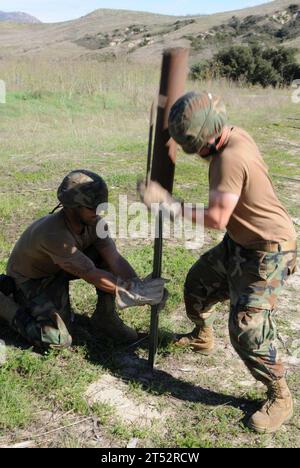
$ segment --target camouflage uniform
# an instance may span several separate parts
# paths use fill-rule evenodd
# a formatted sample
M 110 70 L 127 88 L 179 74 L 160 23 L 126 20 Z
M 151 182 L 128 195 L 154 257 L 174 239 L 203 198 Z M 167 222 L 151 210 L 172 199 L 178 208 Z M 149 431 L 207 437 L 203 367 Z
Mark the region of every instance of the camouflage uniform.
M 269 253 L 244 248 L 233 241 L 227 234 L 221 243 L 203 255 L 190 271 L 187 277 L 185 285 L 185 300 L 188 317 L 198 326 L 204 327 L 212 326 L 216 317 L 215 304 L 230 299 L 229 331 L 232 344 L 235 349 L 255 378 L 265 383 L 282 378 L 284 374 L 284 369 L 279 357 L 276 345 L 277 330 L 274 316 L 278 297 L 288 277 L 296 270 L 296 251 Z
M 69 289 L 69 282 L 78 279 L 62 270 L 58 274 L 42 279 L 32 279 L 18 285 L 14 294 L 15 301 L 21 306 L 21 311 L 23 309 L 21 327 L 18 327 L 18 322 L 16 322 L 15 327 L 20 334 L 32 344 L 41 348 L 63 348 L 71 346 L 72 342 L 72 338 L 70 334 L 70 328 L 72 321 L 72 313 L 70 304 Z M 110 310 L 115 307 L 115 299 L 113 295 L 97 290 L 98 300 L 95 316 L 99 318 L 99 309 L 105 308 Z M 98 268 L 105 269 L 106 267 L 95 248 L 91 247 L 85 253 L 95 264 Z

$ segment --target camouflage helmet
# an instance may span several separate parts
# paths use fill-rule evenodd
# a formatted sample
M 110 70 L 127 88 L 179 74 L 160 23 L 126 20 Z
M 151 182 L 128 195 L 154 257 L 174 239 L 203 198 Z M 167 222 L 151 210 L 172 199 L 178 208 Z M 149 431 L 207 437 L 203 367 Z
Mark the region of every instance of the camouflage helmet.
M 88 207 L 86 208 L 95 209 L 100 204 L 108 202 L 108 189 L 106 183 L 99 175 L 87 170 L 76 170 L 69 173 L 64 179 L 58 190 L 57 195 L 58 199 L 63 206 L 69 208 Z
M 211 138 L 221 135 L 223 129 L 227 122 L 226 108 L 222 99 L 209 93 L 205 92 L 200 93 L 190 92 L 179 99 L 173 106 L 170 112 L 169 121 L 169 130 L 170 134 L 177 143 L 182 146 L 183 150 L 189 154 L 197 153 L 208 143 Z

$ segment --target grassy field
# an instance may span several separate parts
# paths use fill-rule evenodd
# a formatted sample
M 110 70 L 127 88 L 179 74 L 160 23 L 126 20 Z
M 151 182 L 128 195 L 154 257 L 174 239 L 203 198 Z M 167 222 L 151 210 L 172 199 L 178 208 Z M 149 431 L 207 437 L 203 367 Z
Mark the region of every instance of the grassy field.
M 74 348 L 61 353 L 37 354 L 1 322 L 0 338 L 8 344 L 8 359 L 0 368 L 0 446 L 29 441 L 32 446 L 53 447 L 125 447 L 134 437 L 139 447 L 300 447 L 300 355 L 299 329 L 300 277 L 296 275 L 283 294 L 278 311 L 282 353 L 289 372 L 288 377 L 296 402 L 295 418 L 275 436 L 257 436 L 243 427 L 244 417 L 256 408 L 258 399 L 263 397 L 263 388 L 252 379 L 231 347 L 227 330 L 228 304 L 219 306 L 220 315 L 216 325 L 217 353 L 209 359 L 175 349 L 170 343 L 171 332 L 190 331 L 192 326 L 185 318 L 182 289 L 185 275 L 199 254 L 220 240 L 222 233 L 206 232 L 206 243 L 202 250 L 187 251 L 181 243 L 165 242 L 164 276 L 170 278 L 171 299 L 161 317 L 160 345 L 156 372 L 152 380 L 146 368 L 147 349 L 132 350 L 101 342 L 89 327 L 88 317 L 92 314 L 96 299 L 93 288 L 80 281 L 72 285 L 72 303 L 77 316 Z M 119 194 L 128 194 L 131 200 L 136 200 L 135 186 L 136 178 L 145 174 L 148 127 L 148 111 L 158 86 L 159 70 L 149 66 L 142 68 L 125 63 L 81 65 L 67 64 L 63 67 L 44 63 L 4 63 L 0 61 L 0 78 L 7 82 L 8 93 L 6 105 L 0 105 L 0 268 L 4 270 L 12 247 L 26 226 L 35 219 L 48 213 L 56 204 L 56 189 L 65 173 L 76 168 L 87 168 L 103 175 L 111 188 L 110 199 L 115 202 Z M 223 94 L 228 105 L 231 122 L 247 129 L 256 139 L 264 154 L 281 200 L 288 208 L 299 230 L 299 201 L 300 177 L 299 154 L 300 105 L 292 104 L 290 90 L 242 89 L 224 82 L 188 84 L 189 89 L 211 89 Z M 188 201 L 207 202 L 207 167 L 195 158 L 179 154 L 174 193 Z M 151 242 L 119 242 L 120 250 L 132 263 L 140 275 L 145 275 L 151 272 L 153 251 Z M 149 326 L 149 309 L 143 308 L 124 312 L 123 317 L 126 322 L 146 332 Z

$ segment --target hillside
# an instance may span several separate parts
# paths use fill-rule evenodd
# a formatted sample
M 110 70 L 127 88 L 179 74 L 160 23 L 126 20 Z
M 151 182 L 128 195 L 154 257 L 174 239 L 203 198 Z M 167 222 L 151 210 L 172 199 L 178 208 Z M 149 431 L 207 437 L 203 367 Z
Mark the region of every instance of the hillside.
M 38 19 L 28 14 L 21 12 L 6 12 L 0 11 L 0 21 L 7 21 L 17 23 L 22 23 L 29 24 L 40 23 L 42 22 Z
M 193 60 L 211 57 L 216 50 L 225 45 L 240 43 L 250 43 L 257 40 L 266 44 L 298 45 L 300 36 L 300 2 L 292 5 L 292 0 L 282 0 L 255 7 L 236 11 L 204 16 L 178 17 L 122 10 L 101 9 L 76 20 L 52 24 L 24 24 L 0 23 L 0 39 L 1 47 L 0 56 L 4 58 L 15 57 L 42 58 L 59 60 L 64 59 L 91 59 L 104 60 L 127 56 L 133 61 L 150 62 L 159 60 L 160 54 L 163 49 L 170 46 L 191 46 Z

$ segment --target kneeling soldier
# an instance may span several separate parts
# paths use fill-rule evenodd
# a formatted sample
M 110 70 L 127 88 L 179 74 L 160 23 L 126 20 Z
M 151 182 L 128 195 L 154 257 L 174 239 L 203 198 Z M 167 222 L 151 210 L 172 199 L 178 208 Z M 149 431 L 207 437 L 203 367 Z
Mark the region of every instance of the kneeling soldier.
M 61 210 L 36 221 L 26 230 L 16 244 L 10 256 L 7 268 L 7 275 L 0 276 L 0 318 L 4 319 L 18 332 L 33 345 L 43 348 L 53 347 L 62 348 L 70 346 L 72 342 L 69 330 L 72 319 L 69 292 L 69 281 L 80 278 L 95 286 L 98 297 L 97 307 L 92 319 L 92 324 L 100 334 L 119 342 L 134 342 L 138 340 L 137 332 L 123 323 L 116 310 L 115 300 L 121 310 L 131 306 L 153 305 L 161 303 L 164 296 L 164 279 L 139 279 L 133 268 L 119 253 L 113 240 L 108 235 L 105 239 L 97 237 L 96 228 L 100 218 L 96 215 L 97 206 L 108 201 L 108 188 L 103 179 L 95 173 L 84 170 L 76 170 L 66 176 L 58 190 L 58 198 L 60 202 Z

